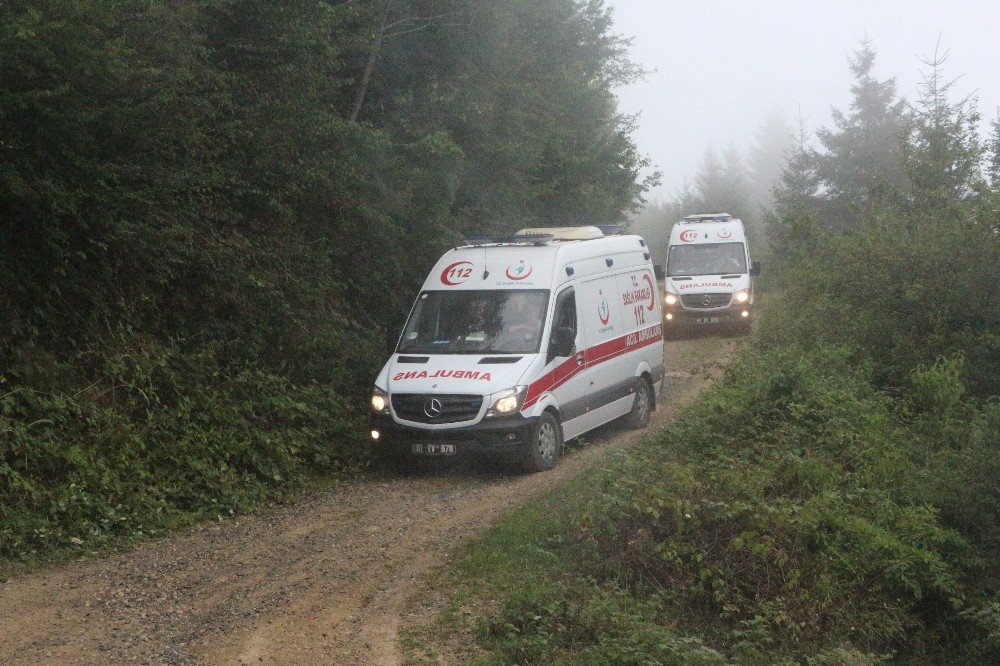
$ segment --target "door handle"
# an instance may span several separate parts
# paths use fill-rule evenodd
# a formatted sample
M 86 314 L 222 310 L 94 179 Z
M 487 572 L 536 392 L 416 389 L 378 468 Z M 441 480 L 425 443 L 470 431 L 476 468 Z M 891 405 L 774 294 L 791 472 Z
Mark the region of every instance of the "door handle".
M 583 352 L 579 352 L 576 356 L 577 365 L 579 366 L 584 364 L 584 356 Z

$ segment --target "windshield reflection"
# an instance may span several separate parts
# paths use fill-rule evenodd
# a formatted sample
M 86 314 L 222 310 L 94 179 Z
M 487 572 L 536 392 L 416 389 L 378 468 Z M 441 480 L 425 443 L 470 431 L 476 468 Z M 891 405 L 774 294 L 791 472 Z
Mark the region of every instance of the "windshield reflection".
M 669 248 L 667 271 L 669 276 L 684 276 L 732 274 L 742 274 L 747 272 L 746 256 L 743 243 L 707 243 L 691 245 L 674 245 Z
M 400 353 L 458 354 L 463 353 L 536 353 L 540 346 L 549 292 L 545 290 L 457 290 L 453 291 L 429 291 L 421 294 L 406 326 L 398 349 Z

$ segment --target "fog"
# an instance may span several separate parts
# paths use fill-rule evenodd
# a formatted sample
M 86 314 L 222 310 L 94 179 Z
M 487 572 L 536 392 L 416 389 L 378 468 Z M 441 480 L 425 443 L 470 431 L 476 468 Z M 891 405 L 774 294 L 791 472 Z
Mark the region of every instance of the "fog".
M 866 35 L 879 53 L 875 70 L 880 79 L 896 76 L 899 94 L 913 102 L 926 67 L 921 60 L 932 56 L 940 38 L 940 51 L 950 54 L 943 68 L 946 80 L 958 78 L 953 89 L 956 97 L 977 94 L 984 127 L 1000 107 L 1000 86 L 996 86 L 1000 51 L 1000 2 L 919 0 L 902 3 L 882 1 L 844 0 L 834 3 L 811 0 L 783 0 L 755 3 L 730 0 L 708 0 L 696 3 L 655 0 L 612 0 L 618 33 L 634 38 L 631 57 L 650 72 L 643 80 L 618 90 L 622 112 L 640 114 L 635 140 L 662 175 L 662 184 L 646 197 L 653 200 L 670 198 L 696 170 L 708 144 L 721 151 L 731 144 L 744 149 L 767 114 L 777 110 L 793 126 L 801 115 L 808 129 L 830 124 L 830 107 L 845 108 L 850 101 L 848 57 Z

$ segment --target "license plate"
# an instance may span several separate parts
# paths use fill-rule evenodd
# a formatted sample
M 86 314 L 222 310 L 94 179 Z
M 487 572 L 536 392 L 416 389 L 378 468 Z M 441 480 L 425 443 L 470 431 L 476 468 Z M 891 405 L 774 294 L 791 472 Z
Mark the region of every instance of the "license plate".
M 709 318 L 696 318 L 696 324 L 715 324 L 719 323 L 719 317 L 711 317 Z
M 429 444 L 413 443 L 410 451 L 415 454 L 430 455 L 455 455 L 455 444 Z

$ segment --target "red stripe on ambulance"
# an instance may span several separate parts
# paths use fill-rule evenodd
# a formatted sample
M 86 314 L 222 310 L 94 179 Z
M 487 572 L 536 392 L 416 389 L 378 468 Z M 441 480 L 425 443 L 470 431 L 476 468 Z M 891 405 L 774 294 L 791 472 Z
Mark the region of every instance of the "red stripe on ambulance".
M 563 362 L 551 371 L 534 382 L 529 386 L 522 410 L 531 407 L 545 394 L 554 390 L 583 370 L 640 348 L 662 341 L 662 324 L 657 324 L 646 328 L 599 344 L 582 351 L 584 363 L 578 363 L 576 355 Z

